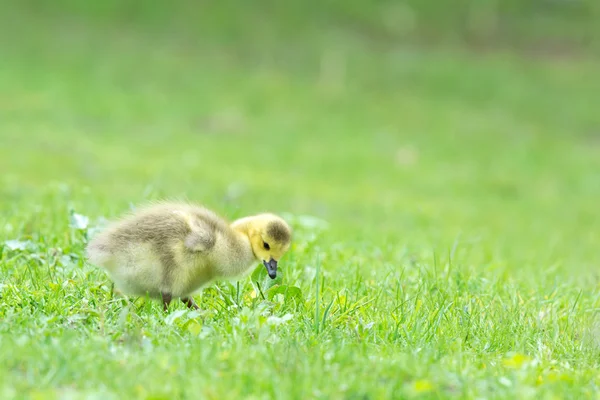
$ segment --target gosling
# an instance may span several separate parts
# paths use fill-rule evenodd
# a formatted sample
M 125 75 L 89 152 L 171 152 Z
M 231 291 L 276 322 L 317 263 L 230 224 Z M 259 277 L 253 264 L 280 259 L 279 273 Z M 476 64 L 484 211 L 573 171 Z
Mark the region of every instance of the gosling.
M 215 213 L 201 206 L 184 203 L 172 203 L 166 202 L 145 207 L 111 224 L 91 240 L 86 249 L 88 260 L 93 264 L 106 270 L 120 293 L 132 296 L 145 296 L 162 301 L 165 312 L 173 298 L 178 298 L 190 308 L 199 309 L 191 296 L 213 280 L 238 278 L 249 272 L 256 262 L 262 261 L 270 278 L 275 279 L 277 275 L 278 262 L 291 246 L 292 229 L 281 217 L 267 213 L 241 218 L 230 224 Z

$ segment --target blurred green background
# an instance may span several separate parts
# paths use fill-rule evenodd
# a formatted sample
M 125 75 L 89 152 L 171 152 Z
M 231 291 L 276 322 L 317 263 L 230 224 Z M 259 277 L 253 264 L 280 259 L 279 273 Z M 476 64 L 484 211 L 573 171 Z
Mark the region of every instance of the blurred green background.
M 60 183 L 69 187 L 71 200 L 84 212 L 110 216 L 145 198 L 185 196 L 235 216 L 239 209 L 248 212 L 269 209 L 317 215 L 339 227 L 346 240 L 388 241 L 418 245 L 451 244 L 460 233 L 491 236 L 498 247 L 510 240 L 506 253 L 520 246 L 531 248 L 533 258 L 551 256 L 553 243 L 577 235 L 577 247 L 563 255 L 581 262 L 597 255 L 591 243 L 597 217 L 600 115 L 597 111 L 600 83 L 597 74 L 598 2 L 590 1 L 463 1 L 452 5 L 430 1 L 224 2 L 84 2 L 76 0 L 4 2 L 1 16 L 0 92 L 2 97 L 1 157 L 3 208 L 21 209 Z M 525 248 L 515 254 L 530 254 Z
M 310 352 L 290 370 L 307 386 L 320 384 L 324 398 L 346 398 L 326 383 L 340 379 L 328 373 L 331 363 L 320 352 L 339 349 L 348 387 L 360 381 L 368 395 L 387 389 L 376 378 L 358 371 L 358 366 L 401 375 L 409 382 L 426 375 L 429 383 L 453 370 L 458 380 L 438 394 L 484 396 L 519 389 L 496 383 L 495 359 L 514 349 L 527 353 L 543 342 L 552 354 L 539 364 L 568 361 L 577 368 L 564 390 L 594 390 L 587 384 L 597 365 L 593 351 L 578 347 L 576 340 L 598 308 L 600 205 L 600 2 L 596 0 L 326 1 L 126 1 L 3 1 L 0 6 L 0 212 L 0 240 L 30 240 L 40 246 L 39 260 L 51 259 L 56 247 L 78 261 L 81 273 L 66 269 L 51 280 L 62 285 L 63 276 L 78 282 L 75 288 L 64 285 L 65 296 L 54 297 L 45 290 L 45 270 L 3 248 L 3 304 L 2 351 L 13 364 L 5 369 L 4 394 L 19 389 L 86 381 L 92 386 L 109 380 L 108 389 L 127 391 L 135 370 L 119 376 L 112 359 L 98 371 L 90 370 L 85 356 L 68 345 L 78 343 L 93 358 L 120 344 L 104 334 L 104 321 L 91 316 L 83 331 L 72 334 L 71 323 L 39 324 L 39 313 L 66 318 L 88 312 L 81 298 L 91 299 L 93 310 L 105 310 L 108 290 L 95 292 L 104 276 L 90 273 L 79 258 L 86 243 L 69 229 L 69 209 L 90 217 L 92 227 L 100 217 L 114 217 L 134 205 L 151 199 L 184 198 L 205 204 L 231 219 L 264 210 L 314 216 L 329 222 L 329 229 L 314 242 L 301 235 L 288 263 L 290 282 L 301 287 L 309 305 L 285 340 L 264 351 L 277 350 L 269 367 L 292 398 L 307 398 L 291 374 L 278 376 L 287 344 Z M 188 353 L 172 358 L 181 334 L 207 363 L 228 379 L 215 386 L 203 385 L 202 364 L 194 364 L 204 395 L 216 398 L 249 383 L 275 386 L 221 361 L 202 343 L 220 343 L 221 337 L 202 338 L 163 324 L 160 312 L 139 311 L 140 318 L 121 329 L 118 305 L 111 304 L 105 325 L 136 339 L 145 328 L 162 338 L 152 354 L 135 355 L 151 387 L 166 373 L 154 353 L 184 368 L 192 362 Z M 347 289 L 377 302 L 366 308 L 360 319 L 378 321 L 373 336 L 343 321 L 311 336 L 314 282 L 300 274 L 323 260 L 325 302 Z M 456 299 L 439 331 L 429 331 L 427 319 L 407 336 L 391 336 L 386 319 L 422 292 L 430 314 L 419 312 L 420 303 L 402 314 L 409 318 L 432 318 L 449 303 L 436 301 L 444 284 Z M 458 351 L 448 343 L 462 327 L 462 310 L 472 306 L 483 297 L 482 324 L 470 333 L 474 348 Z M 238 339 L 218 330 L 235 315 L 213 321 L 232 357 L 252 365 L 264 356 L 249 338 Z M 73 358 L 62 373 L 37 382 L 38 373 L 53 369 L 53 358 L 39 359 L 45 352 Z M 26 351 L 18 348 L 19 336 L 54 338 Z M 531 322 L 544 306 L 555 311 L 539 327 Z M 505 326 L 492 348 L 483 343 Z M 165 396 L 177 393 L 179 374 Z M 401 299 L 393 296 L 397 284 L 404 284 Z M 398 361 L 398 342 L 409 355 Z M 363 343 L 373 345 L 363 353 L 355 349 Z M 436 280 L 444 267 L 449 280 Z M 479 362 L 491 370 L 473 372 Z M 516 337 L 512 328 L 528 330 Z M 475 384 L 489 378 L 489 387 Z

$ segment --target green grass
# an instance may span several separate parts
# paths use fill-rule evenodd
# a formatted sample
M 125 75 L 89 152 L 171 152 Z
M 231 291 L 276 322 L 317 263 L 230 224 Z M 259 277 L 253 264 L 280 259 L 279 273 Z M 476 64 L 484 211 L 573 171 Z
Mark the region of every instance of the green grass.
M 500 53 L 483 56 L 456 51 L 385 48 L 337 27 L 275 37 L 270 23 L 258 24 L 239 38 L 236 22 L 249 23 L 233 12 L 230 30 L 209 24 L 194 33 L 76 17 L 34 15 L 18 11 L 0 16 L 0 216 L 0 398 L 67 399 L 285 398 L 362 399 L 397 398 L 595 398 L 600 382 L 599 368 L 600 166 L 600 85 L 597 61 L 586 59 L 539 60 Z M 281 264 L 283 280 L 269 289 L 261 272 L 239 282 L 218 282 L 197 297 L 202 312 L 189 312 L 177 302 L 166 315 L 159 304 L 141 299 L 113 299 L 107 275 L 84 262 L 83 251 L 91 230 L 134 205 L 153 199 L 183 197 L 205 204 L 231 219 L 264 210 L 288 214 L 296 230 L 294 247 Z M 89 217 L 89 225 L 73 224 L 74 213 Z

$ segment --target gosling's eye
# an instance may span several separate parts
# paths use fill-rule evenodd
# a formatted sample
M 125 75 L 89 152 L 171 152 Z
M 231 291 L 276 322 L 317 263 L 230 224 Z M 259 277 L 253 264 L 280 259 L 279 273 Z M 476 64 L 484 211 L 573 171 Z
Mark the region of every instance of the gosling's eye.
M 270 247 L 268 243 L 264 242 L 263 241 L 263 245 L 266 250 L 270 250 Z

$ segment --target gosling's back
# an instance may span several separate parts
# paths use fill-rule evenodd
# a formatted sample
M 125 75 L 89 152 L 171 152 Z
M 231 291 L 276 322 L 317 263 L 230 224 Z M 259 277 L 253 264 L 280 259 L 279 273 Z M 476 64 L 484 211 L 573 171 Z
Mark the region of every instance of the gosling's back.
M 175 296 L 187 295 L 216 277 L 214 252 L 224 247 L 237 248 L 239 240 L 226 222 L 211 211 L 204 208 L 183 203 L 162 203 L 145 208 L 111 225 L 92 240 L 88 247 L 88 256 L 91 262 L 106 269 L 112 277 L 120 290 L 128 294 L 158 297 L 165 292 L 171 293 Z

